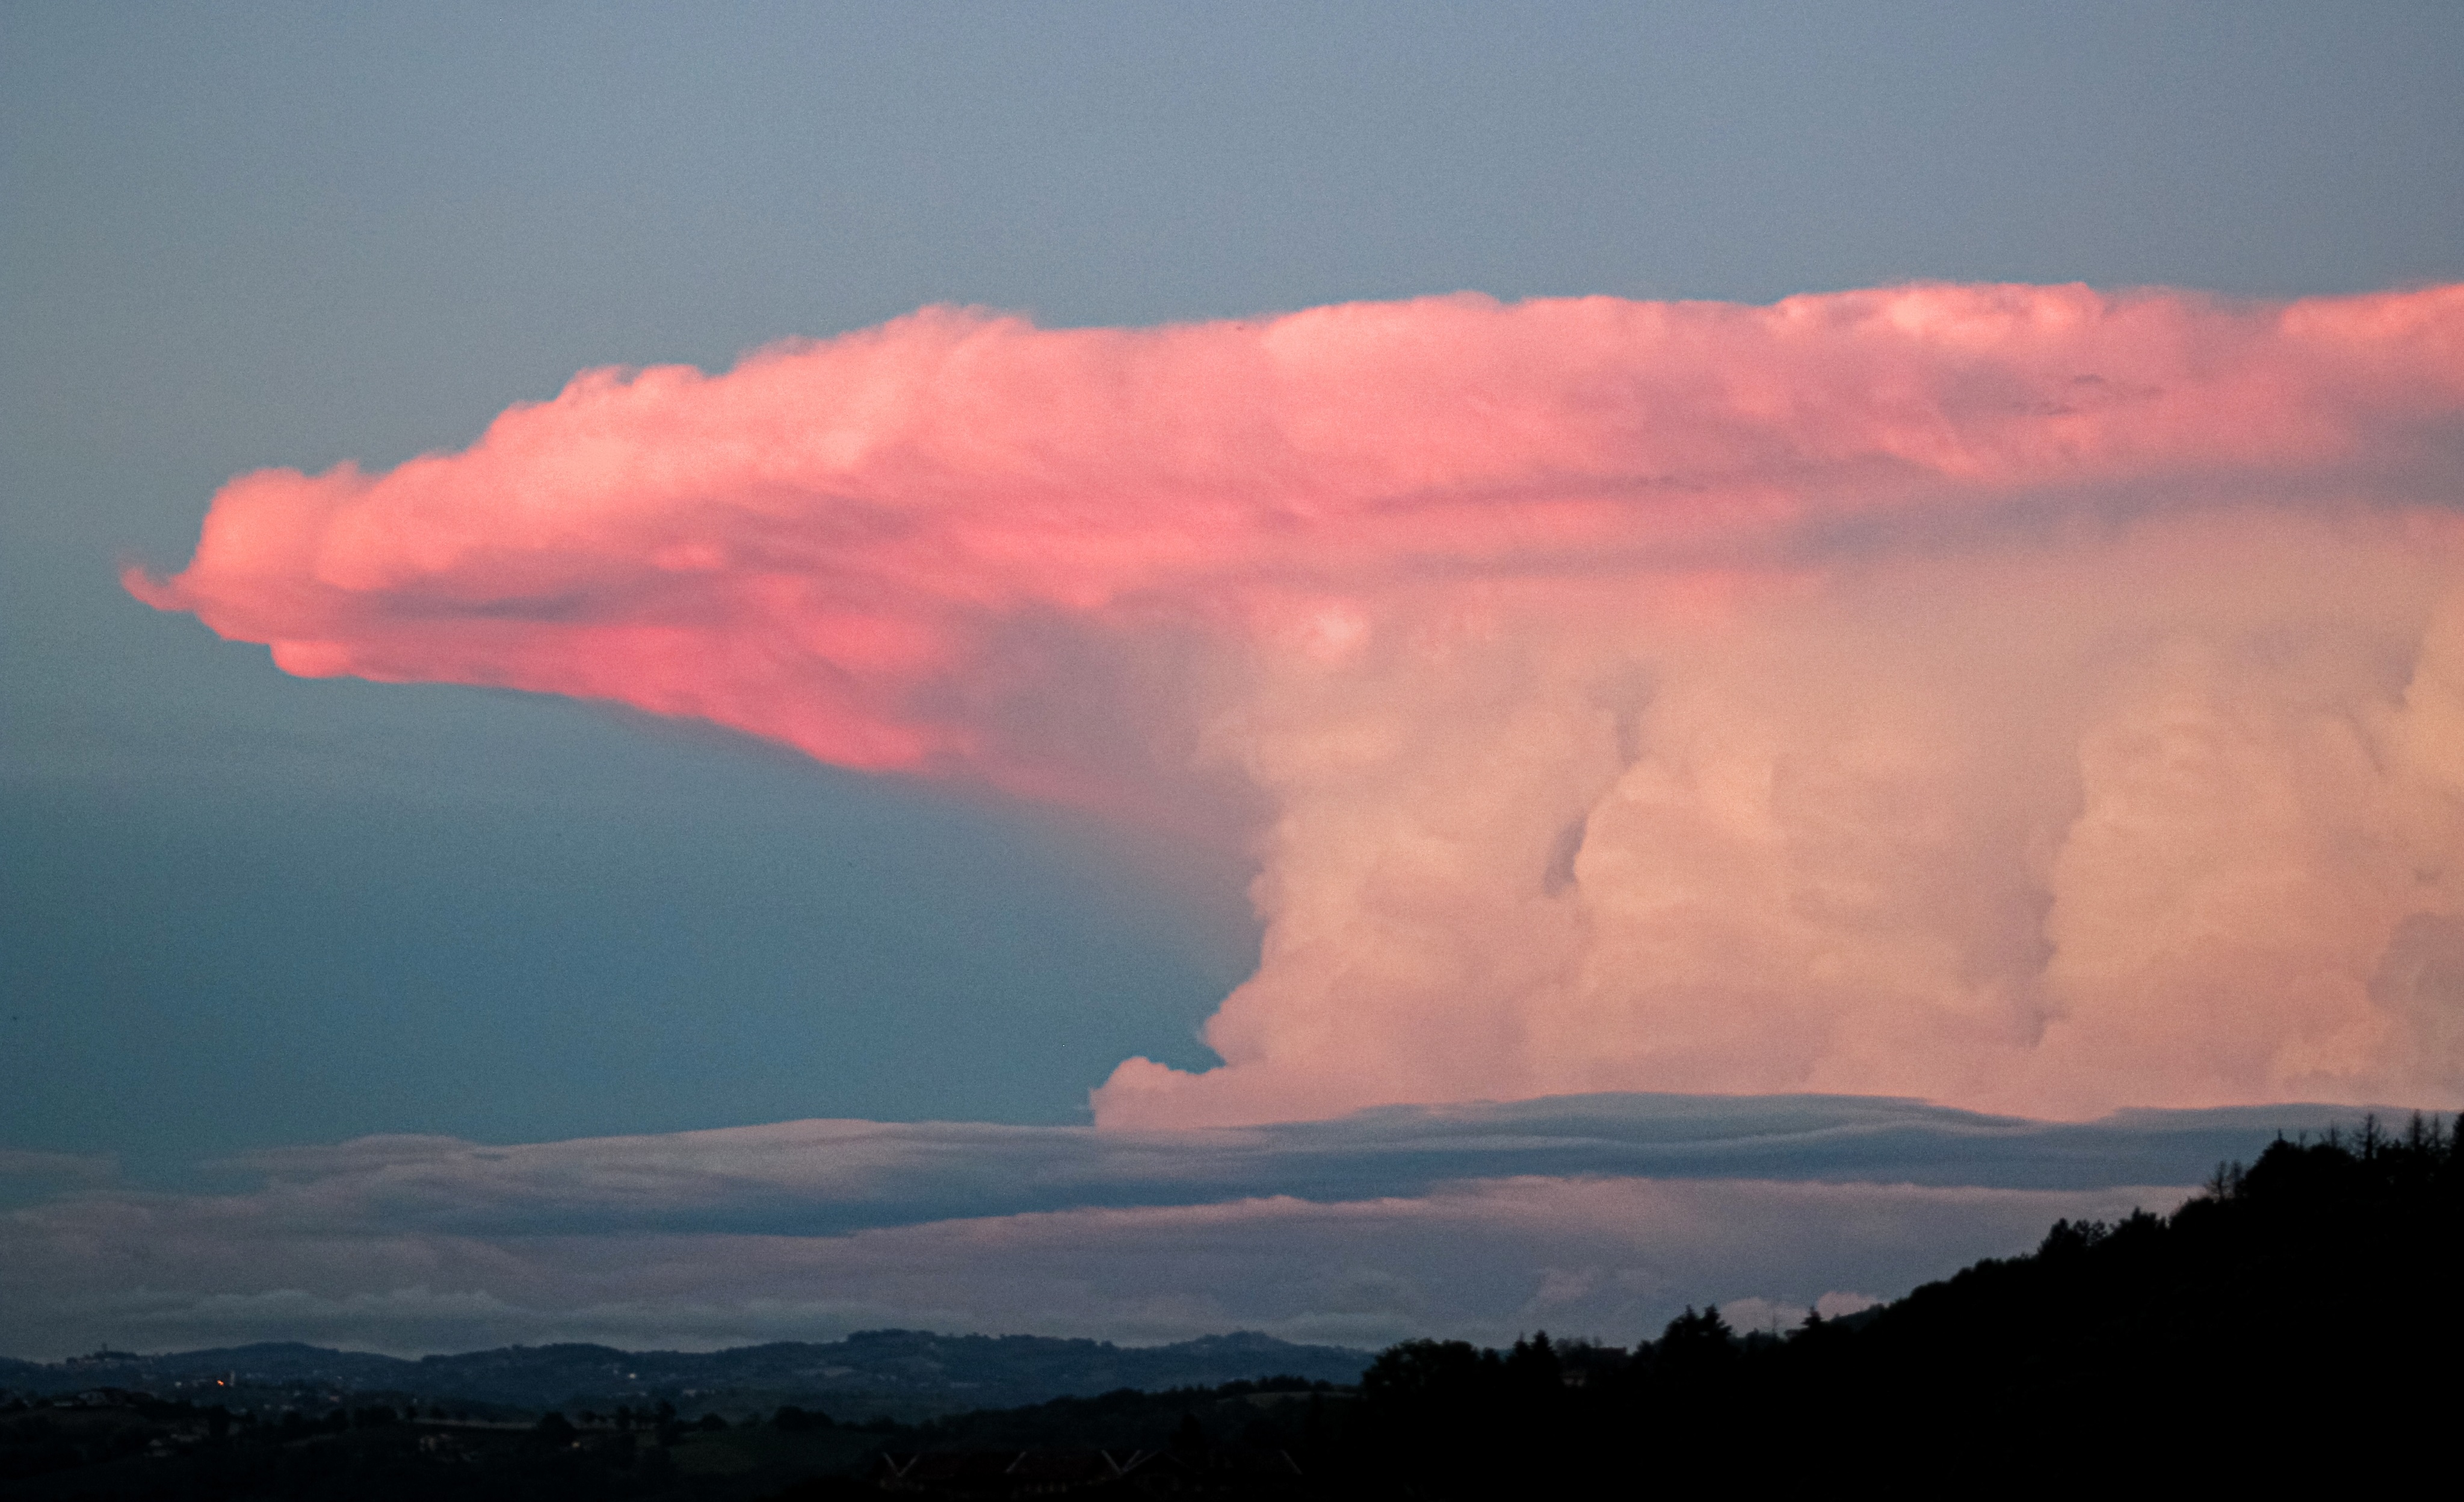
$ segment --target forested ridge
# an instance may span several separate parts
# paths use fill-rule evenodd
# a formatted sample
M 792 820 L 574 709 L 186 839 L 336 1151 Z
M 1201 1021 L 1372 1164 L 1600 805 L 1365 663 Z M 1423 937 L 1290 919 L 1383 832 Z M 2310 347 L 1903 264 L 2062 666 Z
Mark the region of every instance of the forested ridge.
M 1811 1484 L 1861 1475 L 1882 1484 L 2035 1491 L 2132 1477 L 2361 1477 L 2451 1470 L 2460 1315 L 2453 1273 L 2464 1223 L 2464 1169 L 2451 1125 L 2418 1117 L 2406 1127 L 2276 1142 L 2251 1165 L 2229 1165 L 2169 1216 L 2140 1211 L 2116 1224 L 2057 1222 L 2031 1254 L 1983 1261 L 1880 1309 L 1783 1333 L 1735 1333 L 1715 1309 L 1689 1310 L 1632 1350 L 1533 1333 L 1502 1352 L 1446 1340 L 1410 1340 L 1380 1353 L 1354 1389 L 1292 1378 L 1152 1393 L 1130 1390 L 903 1425 L 884 1419 L 854 1426 L 791 1407 L 754 1426 L 649 1412 L 577 1425 L 561 1414 L 480 1434 L 390 1411 L 239 1426 L 185 1404 L 154 1404 L 157 1424 L 188 1423 L 207 1437 L 169 1455 L 66 1455 L 72 1414 L 33 1408 L 1 1417 L 0 1491 L 31 1498 L 806 1498 L 885 1494 L 991 1496 L 1072 1493 L 1425 1498 L 1633 1494 L 1652 1483 L 1735 1476 Z
M 1836 1475 L 1840 1466 L 1883 1447 L 1895 1471 L 2023 1481 L 2012 1467 L 2080 1460 L 2208 1473 L 2263 1465 L 2376 1466 L 2413 1450 L 2448 1469 L 2460 1349 L 2456 1258 L 2464 1227 L 2464 1167 L 2448 1126 L 2418 1117 L 2399 1134 L 2366 1121 L 2359 1133 L 2273 1143 L 2252 1165 L 2230 1165 L 2170 1216 L 2139 1211 L 2117 1224 L 2057 1222 L 2033 1254 L 1982 1261 L 1885 1307 L 1836 1322 L 1813 1317 L 1786 1337 L 1732 1333 L 1714 1310 L 1689 1311 L 1631 1354 L 1559 1349 L 1537 1335 L 1500 1354 L 1455 1342 L 1415 1341 L 1387 1350 L 1363 1378 L 1359 1420 L 1345 1435 L 1346 1458 L 1399 1490 L 1429 1496 L 1489 1495 L 1583 1481 L 1681 1441 L 1697 1457 L 1727 1453 L 1765 1474 Z M 1569 1357 L 1589 1370 L 1568 1382 Z

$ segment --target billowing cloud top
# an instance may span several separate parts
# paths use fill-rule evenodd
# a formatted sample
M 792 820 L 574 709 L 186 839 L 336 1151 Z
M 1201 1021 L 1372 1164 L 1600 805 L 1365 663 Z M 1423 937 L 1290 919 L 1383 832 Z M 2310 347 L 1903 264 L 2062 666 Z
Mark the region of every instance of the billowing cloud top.
M 707 718 L 854 767 L 958 775 L 1145 816 L 1237 782 L 1261 816 L 1263 964 L 1207 1029 L 1225 1066 L 1194 1076 L 1132 1059 L 1095 1096 L 1108 1125 L 1193 1125 L 1322 1117 L 1366 1104 L 1633 1089 L 1886 1093 L 2058 1114 L 2287 1098 L 2457 1099 L 2464 1072 L 2464 287 L 2264 306 L 2075 288 L 1919 287 L 1734 305 L 1446 298 L 1143 331 L 1060 331 L 943 309 L 833 340 L 764 350 L 719 378 L 679 368 L 584 374 L 553 402 L 507 411 L 473 447 L 375 475 L 259 471 L 222 490 L 187 571 L 129 586 L 305 673 L 502 685 Z

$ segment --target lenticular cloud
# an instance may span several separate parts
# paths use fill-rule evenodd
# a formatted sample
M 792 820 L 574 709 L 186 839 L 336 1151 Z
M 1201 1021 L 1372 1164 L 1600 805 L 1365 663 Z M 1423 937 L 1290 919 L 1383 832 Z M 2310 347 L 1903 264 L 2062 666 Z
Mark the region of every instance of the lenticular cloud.
M 753 355 L 722 377 L 676 368 L 583 374 L 552 402 L 509 409 L 473 446 L 384 473 L 257 471 L 218 493 L 188 569 L 129 587 L 305 674 L 510 686 L 711 720 L 852 767 L 962 778 L 1146 819 L 1227 800 L 1250 811 L 1265 952 L 1206 1031 L 1224 1065 L 1194 1075 L 1133 1058 L 1094 1095 L 1105 1124 L 1174 1125 L 1310 1118 L 1375 1103 L 1619 1090 L 1886 1092 L 2037 1114 L 2304 1098 L 2456 1102 L 2464 1070 L 2464 288 L 2263 305 L 2071 288 L 1917 287 L 1737 305 L 1445 298 L 1161 329 L 1053 331 L 954 309 Z

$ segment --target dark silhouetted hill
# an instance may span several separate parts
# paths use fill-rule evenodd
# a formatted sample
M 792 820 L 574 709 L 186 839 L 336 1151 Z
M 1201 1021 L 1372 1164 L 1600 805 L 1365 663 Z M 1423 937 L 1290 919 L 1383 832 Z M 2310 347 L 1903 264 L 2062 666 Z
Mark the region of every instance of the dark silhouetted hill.
M 586 1343 L 522 1346 L 409 1360 L 293 1343 L 265 1343 L 168 1355 L 83 1358 L 61 1363 L 11 1362 L 0 1367 L 0 1387 L 33 1396 L 111 1386 L 166 1396 L 212 1397 L 214 1381 L 233 1379 L 244 1392 L 304 1394 L 326 1405 L 372 1395 L 432 1404 L 474 1404 L 527 1410 L 674 1404 L 693 1411 L 768 1412 L 783 1404 L 803 1404 L 856 1418 L 884 1413 L 912 1419 L 936 1412 L 1034 1404 L 1064 1395 L 1211 1385 L 1277 1374 L 1352 1382 L 1372 1358 L 1369 1352 L 1287 1342 L 1252 1332 L 1215 1336 L 1153 1347 L 1124 1347 L 1104 1341 L 1023 1336 L 950 1336 L 893 1329 L 860 1332 L 839 1341 L 769 1343 L 710 1353 L 631 1352 Z
M 2214 1483 L 2230 1478 L 2338 1484 L 2400 1473 L 2403 1464 L 2449 1466 L 2464 1315 L 2455 1273 L 2464 1226 L 2464 1169 L 2450 1129 L 2419 1117 L 2399 1136 L 2368 1122 L 2357 1136 L 2273 1143 L 2253 1166 L 2223 1165 L 2206 1191 L 2167 1217 L 2141 1211 L 2115 1225 L 2057 1222 L 2033 1254 L 1984 1261 L 1857 1318 L 1740 1339 L 1713 1310 L 1689 1311 L 1630 1354 L 1558 1346 L 1538 1335 L 1501 1354 L 1458 1342 L 1414 1341 L 1385 1351 L 1364 1376 L 1356 1416 L 1317 1471 L 1347 1474 L 1355 1495 L 1395 1487 L 1428 1497 L 1568 1493 L 1648 1452 L 1737 1457 L 1769 1481 L 1819 1484 L 1864 1460 L 1895 1482 L 2030 1492 L 2111 1472 Z

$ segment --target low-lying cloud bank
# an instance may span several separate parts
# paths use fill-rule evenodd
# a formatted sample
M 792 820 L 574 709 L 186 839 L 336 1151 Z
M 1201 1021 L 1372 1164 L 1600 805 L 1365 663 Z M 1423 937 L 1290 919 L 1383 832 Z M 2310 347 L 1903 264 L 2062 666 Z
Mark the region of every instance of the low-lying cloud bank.
M 1106 1125 L 1195 1126 L 1326 1117 L 1374 1103 L 1636 1090 L 1894 1094 L 2045 1116 L 2281 1099 L 2464 1099 L 2464 287 L 2260 305 L 2164 291 L 1923 286 L 1736 305 L 1446 298 L 1149 330 L 1038 330 L 1018 319 L 935 309 L 869 332 L 760 351 L 722 377 L 676 368 L 585 373 L 554 401 L 507 410 L 473 446 L 377 474 L 258 471 L 223 488 L 187 570 L 129 587 L 303 673 L 509 686 L 709 719 L 853 767 L 970 778 L 1141 817 L 1250 817 L 1265 952 L 1205 1032 L 1224 1066 L 1194 1075 L 1131 1059 L 1094 1096 Z
M 433 1138 L 386 1138 L 267 1153 L 221 1168 L 261 1176 L 255 1186 L 223 1195 L 84 1188 L 0 1216 L 0 1353 L 55 1358 L 99 1342 L 152 1349 L 292 1338 L 408 1353 L 559 1339 L 699 1348 L 889 1325 L 1162 1340 L 1249 1327 L 1298 1339 L 1375 1344 L 1423 1333 L 1502 1339 L 1536 1326 L 1632 1341 L 1689 1303 L 1744 1301 L 1755 1317 L 1898 1293 L 1976 1258 L 2028 1248 L 2054 1219 L 2170 1208 L 2225 1157 L 2250 1158 L 2279 1129 L 2312 1129 L 2352 1114 L 2318 1106 L 2117 1116 L 2092 1124 L 2043 1123 L 1875 1099 L 1600 1098 L 1380 1111 L 1304 1125 L 1186 1133 L 837 1121 L 495 1147 Z

